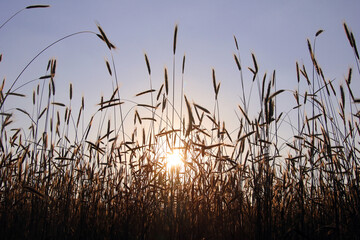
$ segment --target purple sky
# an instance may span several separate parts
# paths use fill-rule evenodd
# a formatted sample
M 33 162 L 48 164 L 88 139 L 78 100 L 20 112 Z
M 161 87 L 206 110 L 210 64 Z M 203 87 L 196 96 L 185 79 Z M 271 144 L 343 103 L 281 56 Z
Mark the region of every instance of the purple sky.
M 349 67 L 356 67 L 352 52 L 342 26 L 344 20 L 354 33 L 355 39 L 360 41 L 360 1 L 355 0 L 339 1 L 332 0 L 304 1 L 285 0 L 265 1 L 222 1 L 206 0 L 164 1 L 114 0 L 40 1 L 17 0 L 17 1 L 0 1 L 0 23 L 4 22 L 15 12 L 29 5 L 36 4 L 51 4 L 51 9 L 31 9 L 22 12 L 0 30 L 0 53 L 4 54 L 0 67 L 0 78 L 6 78 L 7 87 L 13 81 L 25 65 L 42 49 L 54 41 L 68 34 L 85 30 L 97 31 L 96 22 L 100 23 L 109 38 L 117 47 L 114 56 L 123 98 L 135 100 L 134 95 L 149 88 L 147 71 L 143 54 L 147 52 L 152 70 L 152 79 L 155 89 L 163 83 L 163 70 L 166 65 L 172 73 L 172 46 L 174 26 L 179 25 L 176 63 L 177 83 L 181 78 L 180 74 L 182 57 L 186 53 L 185 92 L 190 100 L 209 108 L 214 108 L 211 69 L 215 68 L 217 80 L 222 83 L 219 95 L 222 113 L 228 122 L 236 118 L 234 110 L 239 102 L 240 91 L 239 76 L 233 57 L 236 51 L 233 35 L 238 39 L 245 79 L 248 89 L 251 82 L 251 75 L 247 68 L 252 66 L 251 52 L 256 53 L 261 77 L 266 72 L 270 75 L 275 68 L 277 72 L 278 88 L 295 89 L 296 85 L 295 62 L 304 63 L 310 71 L 311 67 L 306 41 L 307 37 L 312 41 L 316 32 L 320 29 L 325 30 L 317 39 L 317 57 L 327 79 L 337 79 L 336 86 L 343 82 Z M 75 92 L 74 100 L 79 101 L 84 94 L 89 113 L 96 111 L 95 106 L 101 95 L 110 96 L 112 91 L 112 81 L 107 72 L 104 58 L 111 58 L 105 45 L 94 36 L 89 34 L 84 34 L 66 40 L 48 50 L 28 69 L 19 81 L 17 86 L 45 74 L 47 62 L 53 56 L 58 62 L 56 81 L 58 100 L 67 99 L 69 82 L 73 84 Z M 357 71 L 355 70 L 353 82 L 356 96 L 360 96 L 360 83 Z M 31 92 L 36 85 L 32 84 L 18 90 L 23 93 Z M 284 104 L 284 108 L 291 108 L 295 104 L 288 93 L 289 105 Z M 253 97 L 257 97 L 257 91 L 253 91 Z M 176 91 L 178 98 L 181 91 Z

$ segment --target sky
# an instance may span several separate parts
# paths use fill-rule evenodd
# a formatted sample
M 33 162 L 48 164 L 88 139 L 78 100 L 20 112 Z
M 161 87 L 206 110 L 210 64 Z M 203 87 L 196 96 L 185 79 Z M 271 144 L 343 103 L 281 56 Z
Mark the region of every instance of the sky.
M 240 78 L 233 56 L 236 51 L 233 35 L 237 38 L 244 72 L 246 93 L 249 94 L 252 75 L 246 68 L 254 66 L 250 54 L 254 53 L 258 62 L 260 76 L 276 71 L 278 89 L 295 90 L 297 82 L 295 65 L 296 61 L 311 69 L 311 64 L 307 47 L 306 39 L 313 41 L 316 32 L 321 29 L 325 30 L 316 40 L 316 55 L 327 79 L 336 79 L 336 85 L 343 83 L 349 67 L 356 68 L 353 54 L 343 29 L 343 21 L 353 30 L 356 40 L 360 39 L 360 1 L 354 0 L 339 1 L 331 0 L 276 0 L 272 1 L 228 0 L 224 1 L 200 0 L 167 1 L 163 0 L 85 0 L 69 1 L 42 0 L 36 1 L 22 0 L 12 1 L 0 0 L 0 23 L 5 22 L 12 14 L 29 5 L 38 4 L 48 4 L 52 7 L 45 9 L 30 9 L 23 11 L 0 30 L 0 51 L 3 55 L 0 65 L 0 78 L 5 78 L 7 87 L 35 55 L 49 44 L 71 33 L 88 30 L 97 32 L 96 24 L 99 23 L 110 40 L 117 48 L 113 54 L 122 98 L 138 101 L 134 95 L 149 88 L 149 79 L 143 53 L 148 55 L 151 67 L 154 88 L 158 88 L 164 81 L 164 67 L 168 68 L 170 77 L 172 72 L 173 57 L 172 50 L 174 27 L 178 23 L 177 49 L 175 59 L 176 89 L 180 89 L 182 57 L 186 54 L 186 62 L 184 80 L 184 90 L 189 100 L 211 109 L 215 106 L 211 70 L 215 69 L 217 82 L 222 82 L 219 95 L 220 111 L 226 121 L 236 123 L 236 116 L 234 112 L 240 102 Z M 45 74 L 47 63 L 50 58 L 57 58 L 56 88 L 59 101 L 67 102 L 69 84 L 73 83 L 74 93 L 74 102 L 79 102 L 83 95 L 89 112 L 95 112 L 101 95 L 110 97 L 112 90 L 112 79 L 108 74 L 104 59 L 111 59 L 111 55 L 105 44 L 92 34 L 81 34 L 65 40 L 50 48 L 29 67 L 19 80 L 17 86 Z M 291 93 L 286 92 L 282 104 L 285 109 L 295 106 Z M 37 83 L 33 83 L 19 89 L 20 93 L 31 93 Z M 360 80 L 354 83 L 355 95 L 360 96 Z M 9 106 L 19 104 L 17 98 L 10 98 Z M 176 91 L 176 98 L 180 98 L 180 91 Z M 355 70 L 354 78 L 360 79 Z

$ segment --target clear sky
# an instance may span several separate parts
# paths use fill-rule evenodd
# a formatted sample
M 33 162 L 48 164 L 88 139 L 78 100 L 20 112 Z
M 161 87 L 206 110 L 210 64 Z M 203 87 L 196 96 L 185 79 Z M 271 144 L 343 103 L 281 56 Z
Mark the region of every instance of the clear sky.
M 186 53 L 185 84 L 185 92 L 190 100 L 212 109 L 213 105 L 213 91 L 211 73 L 211 68 L 215 68 L 217 80 L 222 83 L 219 95 L 222 114 L 230 121 L 235 118 L 234 110 L 239 102 L 240 89 L 239 76 L 233 57 L 236 51 L 233 35 L 237 37 L 244 69 L 252 65 L 251 52 L 256 55 L 261 76 L 266 72 L 270 74 L 275 69 L 277 73 L 278 88 L 295 89 L 296 85 L 295 62 L 304 63 L 310 69 L 311 65 L 306 42 L 307 38 L 313 40 L 315 34 L 320 28 L 324 30 L 317 40 L 317 57 L 327 79 L 338 79 L 336 86 L 343 81 L 349 67 L 355 67 L 354 57 L 342 26 L 344 20 L 354 33 L 356 40 L 360 41 L 360 1 L 356 0 L 304 0 L 300 1 L 290 0 L 252 0 L 185 0 L 181 1 L 159 0 L 79 0 L 75 1 L 65 0 L 60 1 L 50 0 L 35 1 L 23 0 L 12 1 L 0 0 L 0 23 L 4 22 L 15 12 L 29 5 L 36 4 L 50 4 L 51 8 L 25 10 L 0 30 L 0 53 L 4 54 L 0 67 L 0 78 L 6 77 L 7 86 L 13 81 L 25 65 L 43 48 L 54 41 L 68 34 L 85 30 L 97 31 L 96 21 L 102 26 L 111 42 L 118 46 L 114 56 L 123 98 L 136 100 L 133 95 L 149 88 L 147 70 L 143 56 L 146 51 L 151 64 L 153 85 L 158 88 L 163 81 L 163 70 L 165 66 L 172 72 L 172 48 L 173 34 L 175 23 L 179 25 L 176 61 L 176 72 L 180 74 L 182 57 Z M 69 82 L 73 84 L 77 102 L 84 95 L 88 107 L 94 107 L 101 95 L 109 96 L 112 90 L 111 79 L 107 72 L 104 58 L 109 58 L 109 52 L 104 44 L 95 36 L 85 34 L 68 39 L 51 48 L 38 59 L 19 80 L 19 84 L 44 75 L 48 59 L 55 57 L 58 62 L 56 84 L 59 101 L 67 98 Z M 245 69 L 245 81 L 251 84 L 251 73 Z M 359 81 L 355 83 L 355 95 L 360 96 Z M 32 91 L 35 85 L 29 85 L 19 92 Z M 176 75 L 179 83 L 181 75 Z

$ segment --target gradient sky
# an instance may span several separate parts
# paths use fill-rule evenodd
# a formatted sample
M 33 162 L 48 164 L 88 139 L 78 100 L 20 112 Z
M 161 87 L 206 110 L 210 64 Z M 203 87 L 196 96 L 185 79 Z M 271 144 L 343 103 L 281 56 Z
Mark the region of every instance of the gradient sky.
M 353 54 L 342 26 L 344 20 L 354 33 L 356 40 L 360 41 L 360 1 L 354 0 L 339 1 L 331 0 L 277 0 L 271 1 L 259 0 L 255 1 L 229 0 L 224 1 L 206 0 L 185 0 L 181 1 L 159 0 L 91 0 L 33 1 L 25 0 L 9 1 L 1 0 L 0 5 L 0 23 L 4 22 L 15 12 L 29 5 L 36 4 L 50 4 L 51 8 L 25 10 L 0 30 L 0 51 L 3 55 L 3 60 L 0 64 L 0 78 L 6 78 L 7 86 L 13 81 L 25 65 L 42 49 L 54 41 L 68 34 L 85 30 L 97 31 L 96 22 L 101 25 L 109 38 L 117 47 L 114 56 L 123 98 L 136 100 L 135 94 L 149 88 L 147 70 L 144 59 L 144 51 L 148 56 L 151 64 L 153 85 L 158 88 L 163 81 L 163 70 L 165 66 L 172 72 L 172 48 L 173 34 L 175 23 L 179 25 L 176 61 L 176 72 L 180 74 L 182 57 L 186 53 L 185 84 L 185 92 L 190 100 L 209 108 L 213 108 L 213 93 L 211 69 L 215 68 L 217 80 L 221 82 L 219 97 L 223 116 L 229 121 L 236 118 L 234 110 L 239 102 L 240 88 L 238 72 L 233 57 L 236 51 L 233 35 L 237 37 L 244 69 L 253 65 L 251 57 L 252 52 L 256 55 L 261 76 L 266 72 L 270 75 L 275 68 L 277 74 L 278 88 L 295 89 L 296 83 L 295 62 L 304 63 L 310 70 L 311 66 L 306 41 L 307 37 L 312 41 L 319 28 L 325 30 L 318 38 L 316 48 L 318 61 L 322 68 L 327 79 L 337 79 L 336 86 L 343 82 L 349 67 L 356 67 Z M 97 104 L 101 95 L 110 96 L 112 91 L 112 81 L 107 72 L 104 58 L 111 58 L 105 44 L 93 35 L 83 34 L 66 40 L 48 50 L 30 67 L 19 81 L 18 85 L 45 74 L 47 62 L 53 56 L 58 62 L 56 81 L 58 100 L 67 99 L 69 82 L 73 84 L 75 91 L 75 101 L 80 101 L 83 94 L 89 110 Z M 360 81 L 353 82 L 356 96 L 360 96 Z M 250 85 L 252 76 L 249 71 L 245 70 L 245 79 Z M 20 92 L 32 91 L 36 84 L 25 86 Z M 355 70 L 354 78 L 360 79 Z M 293 101 L 288 93 L 288 101 Z M 179 74 L 176 81 L 180 81 Z

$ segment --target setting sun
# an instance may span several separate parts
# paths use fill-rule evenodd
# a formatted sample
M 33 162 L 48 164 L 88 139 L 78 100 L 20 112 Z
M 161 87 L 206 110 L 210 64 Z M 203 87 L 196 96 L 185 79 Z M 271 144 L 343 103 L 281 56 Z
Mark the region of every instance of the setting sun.
M 182 167 L 184 165 L 181 154 L 179 151 L 180 150 L 175 150 L 166 154 L 168 155 L 165 158 L 166 163 L 167 167 L 167 169 L 170 169 Z

